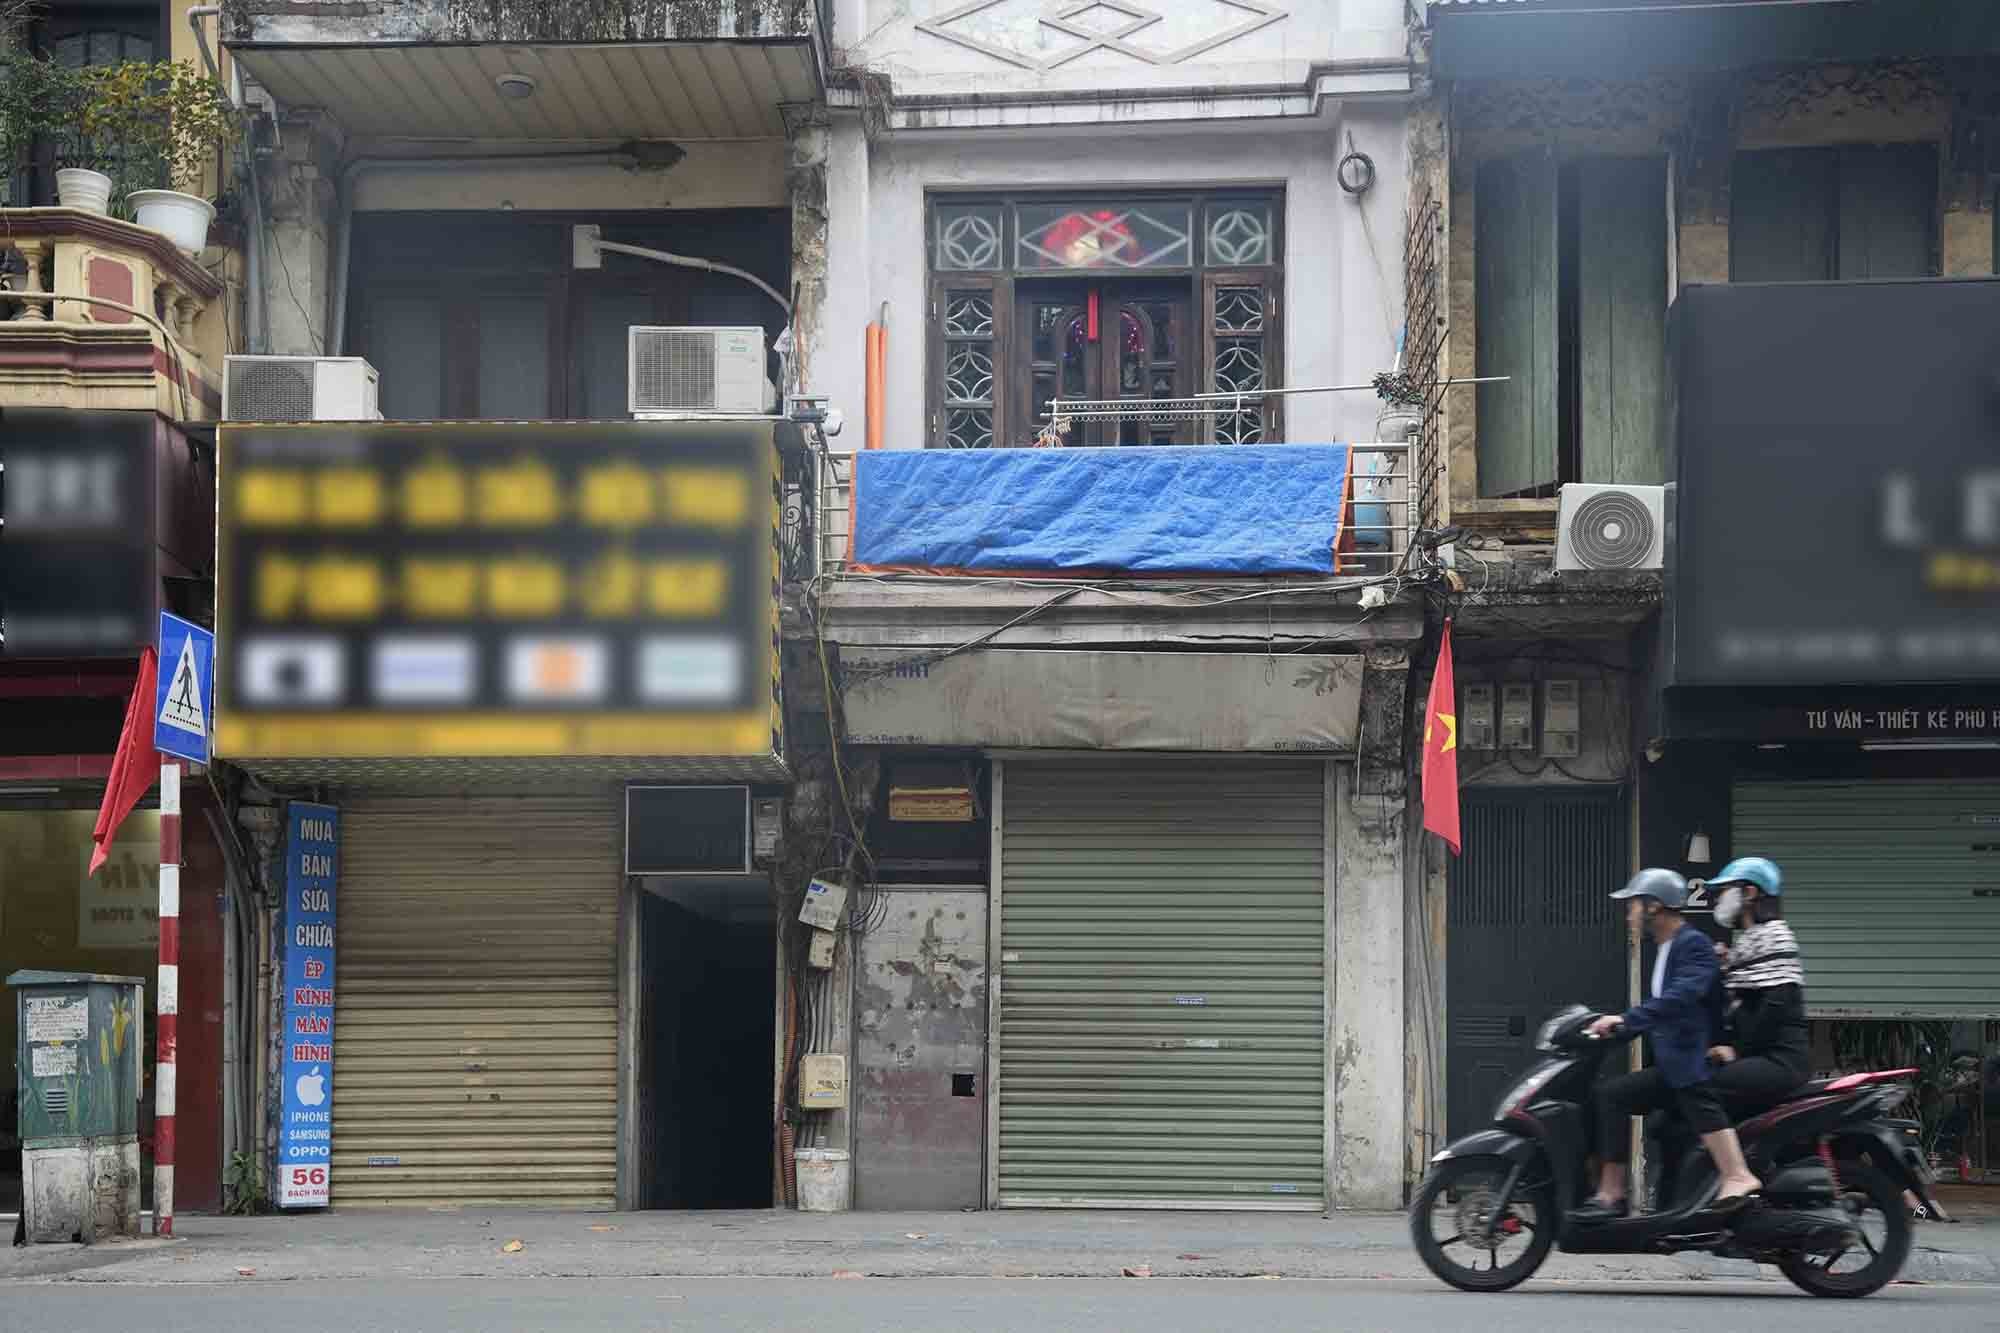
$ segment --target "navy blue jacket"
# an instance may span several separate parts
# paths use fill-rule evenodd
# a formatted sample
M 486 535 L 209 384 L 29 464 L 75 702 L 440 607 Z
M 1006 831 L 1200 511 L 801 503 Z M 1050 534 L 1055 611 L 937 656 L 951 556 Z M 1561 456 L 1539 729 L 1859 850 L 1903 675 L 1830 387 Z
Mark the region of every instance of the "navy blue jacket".
M 1628 1010 L 1622 1017 L 1627 1030 L 1650 1036 L 1655 1062 L 1669 1086 L 1679 1088 L 1707 1082 L 1712 1072 L 1706 1055 L 1716 1033 L 1722 1030 L 1723 1014 L 1718 962 L 1711 940 L 1694 925 L 1685 925 L 1672 939 L 1662 993 Z

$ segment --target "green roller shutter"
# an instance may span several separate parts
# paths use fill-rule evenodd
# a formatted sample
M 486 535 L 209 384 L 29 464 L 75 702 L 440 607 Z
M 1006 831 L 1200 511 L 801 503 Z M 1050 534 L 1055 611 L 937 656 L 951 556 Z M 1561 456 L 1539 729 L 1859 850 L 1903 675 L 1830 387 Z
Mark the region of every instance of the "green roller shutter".
M 1798 937 L 1805 964 L 1809 1007 L 1816 1016 L 2000 1017 L 2000 833 L 2000 782 L 1740 782 L 1734 787 L 1733 848 L 1739 855 L 1768 855 L 1784 870 L 1786 914 Z
M 1325 1191 L 1325 764 L 1317 761 L 1094 760 L 1006 763 L 1002 771 L 996 1201 L 1002 1206 L 1322 1207 Z

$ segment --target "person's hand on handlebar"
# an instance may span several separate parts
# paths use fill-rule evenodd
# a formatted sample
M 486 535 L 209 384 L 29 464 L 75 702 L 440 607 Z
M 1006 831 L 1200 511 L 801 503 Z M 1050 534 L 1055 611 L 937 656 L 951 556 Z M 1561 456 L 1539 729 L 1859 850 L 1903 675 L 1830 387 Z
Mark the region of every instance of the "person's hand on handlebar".
M 1721 1064 L 1728 1064 L 1734 1062 L 1738 1057 L 1738 1053 L 1733 1047 L 1726 1045 L 1718 1045 L 1710 1048 L 1708 1055 L 1711 1060 Z
M 1606 1015 L 1594 1020 L 1585 1030 L 1586 1034 L 1593 1038 L 1602 1039 L 1618 1032 L 1624 1026 L 1622 1017 L 1615 1015 Z

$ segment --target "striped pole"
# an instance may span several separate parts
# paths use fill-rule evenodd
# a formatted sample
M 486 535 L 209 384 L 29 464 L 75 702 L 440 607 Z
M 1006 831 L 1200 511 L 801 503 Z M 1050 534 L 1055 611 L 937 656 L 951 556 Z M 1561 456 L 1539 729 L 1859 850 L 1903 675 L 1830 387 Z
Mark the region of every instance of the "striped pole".
M 181 770 L 177 760 L 163 758 L 160 773 L 159 960 L 156 1036 L 156 1094 L 154 1196 L 154 1234 L 168 1238 L 173 1234 L 180 879 L 181 857 Z

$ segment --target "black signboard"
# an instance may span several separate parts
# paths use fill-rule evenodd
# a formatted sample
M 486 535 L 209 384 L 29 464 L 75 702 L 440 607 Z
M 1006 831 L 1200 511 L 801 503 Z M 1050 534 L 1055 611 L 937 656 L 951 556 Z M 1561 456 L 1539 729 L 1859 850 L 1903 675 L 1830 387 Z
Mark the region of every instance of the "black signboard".
M 769 423 L 540 423 L 493 422 L 224 426 L 220 432 L 221 528 L 218 603 L 218 751 L 230 758 L 518 755 L 769 755 L 774 749 L 776 458 Z
M 154 637 L 158 595 L 151 495 L 157 435 L 166 428 L 153 412 L 6 408 L 0 415 L 0 586 L 0 618 L 4 618 L 4 653 L 11 658 L 131 657 Z
M 2000 283 L 1989 279 L 1694 287 L 1680 293 L 1673 314 L 1679 426 L 1670 682 L 1679 685 L 1836 685 L 1973 682 L 2000 678 L 2000 318 Z
M 1929 742 L 2000 742 L 2000 684 L 1973 685 L 1775 688 L 1745 690 L 1677 688 L 1666 692 L 1667 734 L 1680 739 L 1715 739 L 1793 744 L 1817 742 L 1922 745 Z

